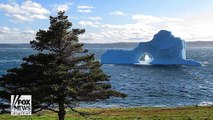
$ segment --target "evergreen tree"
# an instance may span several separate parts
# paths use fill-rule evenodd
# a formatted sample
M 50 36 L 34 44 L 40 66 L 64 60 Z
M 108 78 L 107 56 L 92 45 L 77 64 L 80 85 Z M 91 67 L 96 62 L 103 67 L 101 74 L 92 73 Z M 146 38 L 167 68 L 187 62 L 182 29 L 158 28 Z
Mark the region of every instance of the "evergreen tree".
M 78 38 L 79 35 L 86 31 L 83 29 L 71 29 L 72 23 L 68 21 L 68 16 L 64 16 L 65 12 L 59 12 L 57 16 L 55 17 L 50 16 L 50 26 L 48 30 L 39 30 L 36 35 L 35 40 L 31 41 L 30 43 L 33 49 L 39 51 L 38 54 L 28 56 L 27 58 L 23 58 L 23 63 L 18 68 L 9 69 L 7 74 L 3 75 L 0 79 L 0 108 L 2 112 L 7 111 L 10 106 L 10 95 L 32 95 L 32 108 L 33 113 L 35 113 L 44 110 L 51 110 L 58 113 L 59 120 L 63 120 L 66 113 L 65 108 L 70 107 L 73 111 L 77 111 L 73 108 L 80 102 L 86 102 L 104 100 L 110 98 L 111 96 L 120 97 L 125 97 L 126 95 L 117 91 L 111 89 L 111 85 L 109 83 L 109 77 L 101 70 L 101 66 L 99 62 L 94 59 L 94 54 L 89 54 L 87 50 L 83 48 L 83 44 L 79 43 Z

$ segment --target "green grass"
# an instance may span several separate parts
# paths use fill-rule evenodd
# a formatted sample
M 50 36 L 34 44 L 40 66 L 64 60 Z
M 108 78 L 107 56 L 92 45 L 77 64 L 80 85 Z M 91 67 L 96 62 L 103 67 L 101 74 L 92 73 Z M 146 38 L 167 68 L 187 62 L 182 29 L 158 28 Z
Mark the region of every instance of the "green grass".
M 209 106 L 203 107 L 194 106 L 192 107 L 187 107 L 167 108 L 162 108 L 148 107 L 128 108 L 82 108 L 78 108 L 79 111 L 88 112 L 92 114 L 87 118 L 82 117 L 76 113 L 71 112 L 73 111 L 67 110 L 66 119 L 67 120 L 82 120 L 86 119 L 97 120 L 103 120 L 101 119 L 108 120 L 213 120 L 213 106 Z M 57 120 L 57 114 L 49 111 L 45 111 L 38 113 L 31 116 L 12 116 L 9 114 L 1 114 L 0 116 L 0 120 L 31 120 L 29 119 L 36 120 Z

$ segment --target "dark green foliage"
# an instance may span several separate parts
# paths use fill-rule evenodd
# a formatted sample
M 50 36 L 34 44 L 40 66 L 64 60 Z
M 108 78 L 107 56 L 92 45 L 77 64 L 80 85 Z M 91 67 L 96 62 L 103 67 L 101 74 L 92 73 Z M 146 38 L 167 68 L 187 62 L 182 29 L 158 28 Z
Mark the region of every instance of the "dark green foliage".
M 65 108 L 68 107 L 75 111 L 73 108 L 80 102 L 83 101 L 85 102 L 102 100 L 110 98 L 111 96 L 120 97 L 125 97 L 126 95 L 122 93 L 112 90 L 110 85 L 108 81 L 109 77 L 101 70 L 101 66 L 99 62 L 95 61 L 94 54 L 88 54 L 87 50 L 83 49 L 83 44 L 78 43 L 78 36 L 86 31 L 83 29 L 71 29 L 72 23 L 68 21 L 67 16 L 64 16 L 64 12 L 59 12 L 57 17 L 50 17 L 50 26 L 48 30 L 40 30 L 37 32 L 35 40 L 31 41 L 32 48 L 33 48 L 41 53 L 35 55 L 31 55 L 27 58 L 23 58 L 23 62 L 20 67 L 8 70 L 8 73 L 0 78 L 0 109 L 4 111 L 9 107 L 10 99 L 10 95 L 15 94 L 20 94 L 22 95 L 27 94 L 32 95 L 33 109 L 33 113 L 46 109 L 51 110 L 58 113 L 59 119 L 62 120 L 64 119 L 65 112 Z

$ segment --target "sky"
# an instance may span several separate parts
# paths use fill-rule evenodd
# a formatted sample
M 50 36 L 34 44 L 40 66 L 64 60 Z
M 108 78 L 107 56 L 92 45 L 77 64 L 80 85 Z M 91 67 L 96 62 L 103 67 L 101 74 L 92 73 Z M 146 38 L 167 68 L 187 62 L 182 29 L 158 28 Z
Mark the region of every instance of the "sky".
M 179 37 L 187 41 L 213 41 L 213 0 L 0 0 L 0 43 L 28 43 L 30 41 L 35 39 L 36 32 L 40 29 L 48 30 L 49 24 L 49 16 L 56 16 L 58 11 L 66 11 L 66 15 L 68 15 L 68 19 L 73 23 L 73 28 L 83 28 L 87 31 L 83 35 L 79 36 L 80 42 L 87 43 L 105 43 L 128 42 L 143 42 L 151 40 L 156 33 L 161 29 L 171 31 L 174 36 Z

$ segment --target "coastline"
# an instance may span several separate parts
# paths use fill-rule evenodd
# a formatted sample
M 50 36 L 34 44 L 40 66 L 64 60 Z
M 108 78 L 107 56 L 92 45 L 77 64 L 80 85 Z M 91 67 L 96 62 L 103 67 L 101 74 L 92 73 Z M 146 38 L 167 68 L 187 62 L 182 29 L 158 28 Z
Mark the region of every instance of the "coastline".
M 75 108 L 79 111 L 84 112 L 89 112 L 91 115 L 86 118 L 83 117 L 76 113 L 74 113 L 68 109 L 65 111 L 67 112 L 66 116 L 66 120 L 78 120 L 91 119 L 106 120 L 104 119 L 111 120 L 115 119 L 118 120 L 125 120 L 123 119 L 130 120 L 138 120 L 140 119 L 151 120 L 155 119 L 160 120 L 168 119 L 175 120 L 213 120 L 213 106 L 186 106 L 182 107 L 169 108 L 161 107 L 144 107 L 124 108 Z M 31 116 L 12 116 L 9 114 L 1 114 L 0 117 L 1 120 L 8 120 L 19 119 L 26 120 L 31 119 L 36 120 L 40 119 L 44 120 L 48 120 L 57 119 L 57 114 L 50 111 L 44 111 L 39 113 L 38 113 Z

